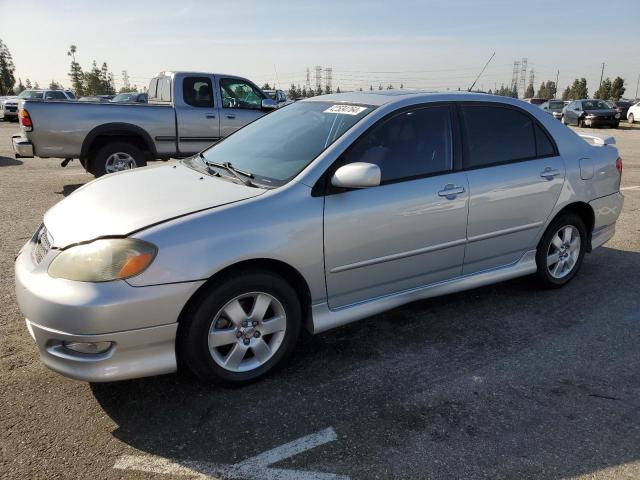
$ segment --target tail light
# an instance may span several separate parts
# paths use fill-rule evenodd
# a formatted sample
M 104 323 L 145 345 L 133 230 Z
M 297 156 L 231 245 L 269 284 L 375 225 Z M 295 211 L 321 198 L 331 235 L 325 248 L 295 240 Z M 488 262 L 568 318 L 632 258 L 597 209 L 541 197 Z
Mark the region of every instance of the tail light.
M 616 168 L 620 175 L 622 175 L 623 169 L 623 165 L 621 157 L 618 157 L 616 161 Z
M 24 109 L 20 109 L 19 113 L 20 121 L 21 126 L 24 127 L 26 131 L 32 131 L 33 129 L 33 125 L 28 111 Z

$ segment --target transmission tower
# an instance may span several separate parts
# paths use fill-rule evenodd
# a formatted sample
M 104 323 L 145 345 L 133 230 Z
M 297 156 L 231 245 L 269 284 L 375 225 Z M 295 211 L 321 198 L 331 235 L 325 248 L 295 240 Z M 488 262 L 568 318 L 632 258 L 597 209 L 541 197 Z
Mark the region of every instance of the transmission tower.
M 533 85 L 535 89 L 535 73 L 534 69 L 531 69 L 529 75 L 529 85 Z
M 125 70 L 124 70 L 120 73 L 122 73 L 123 87 L 126 91 L 129 91 L 130 89 L 130 82 L 128 72 Z
M 326 90 L 330 93 L 333 91 L 332 88 L 332 69 L 331 67 L 327 67 L 324 71 L 325 75 L 325 86 Z
M 306 90 L 309 91 L 311 87 L 310 84 L 310 70 L 307 66 L 306 73 Z
M 520 61 L 514 61 L 513 68 L 512 78 L 511 83 L 511 91 L 513 91 L 517 88 L 518 84 L 519 75 L 520 69 Z
M 522 58 L 521 63 L 521 68 L 519 82 L 520 80 L 519 91 L 521 91 L 522 93 L 523 98 L 526 90 L 527 63 L 528 62 L 527 58 Z
M 322 66 L 317 65 L 316 67 L 315 65 L 315 73 L 316 91 L 320 91 L 322 87 Z

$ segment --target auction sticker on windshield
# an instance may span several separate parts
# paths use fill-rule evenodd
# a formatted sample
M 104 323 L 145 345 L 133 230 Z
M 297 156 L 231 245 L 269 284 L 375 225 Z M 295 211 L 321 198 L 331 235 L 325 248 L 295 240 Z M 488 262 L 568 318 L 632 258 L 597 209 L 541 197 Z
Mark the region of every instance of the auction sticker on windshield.
M 323 112 L 325 113 L 330 113 L 352 115 L 357 115 L 367 109 L 366 107 L 357 106 L 353 105 L 334 105 Z

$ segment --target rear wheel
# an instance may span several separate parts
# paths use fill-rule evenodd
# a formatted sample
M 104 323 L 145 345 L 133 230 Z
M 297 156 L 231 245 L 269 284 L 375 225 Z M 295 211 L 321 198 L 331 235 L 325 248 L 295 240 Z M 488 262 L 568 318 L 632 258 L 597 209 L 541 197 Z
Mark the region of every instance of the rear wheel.
M 140 167 L 146 166 L 146 161 L 144 152 L 134 145 L 130 143 L 122 141 L 117 141 L 106 144 L 98 150 L 93 159 L 89 159 L 89 170 L 95 177 L 99 177 L 103 175 Z
M 547 229 L 540 242 L 536 253 L 537 277 L 546 288 L 558 288 L 569 282 L 575 275 L 581 266 L 586 249 L 587 233 L 584 223 L 580 217 L 574 214 L 567 214 L 556 219 Z
M 301 320 L 301 309 L 299 300 L 292 286 L 278 275 L 262 270 L 248 270 L 225 277 L 216 282 L 193 308 L 189 315 L 181 323 L 178 338 L 179 359 L 202 380 L 216 383 L 239 384 L 251 382 L 265 375 L 280 365 L 293 349 L 299 335 Z

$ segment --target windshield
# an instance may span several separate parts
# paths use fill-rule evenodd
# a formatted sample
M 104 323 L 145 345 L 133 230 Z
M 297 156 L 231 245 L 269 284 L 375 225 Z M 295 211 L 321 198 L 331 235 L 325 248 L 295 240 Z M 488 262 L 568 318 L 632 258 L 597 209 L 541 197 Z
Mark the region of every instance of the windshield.
M 35 100 L 42 99 L 43 99 L 43 92 L 41 91 L 26 90 L 22 92 L 17 96 L 21 99 Z
M 582 106 L 584 110 L 607 110 L 612 109 L 610 105 L 603 101 L 593 100 L 591 101 L 584 101 L 582 102 Z
M 552 102 L 549 102 L 549 109 L 556 110 L 561 110 L 563 109 L 565 105 L 563 101 L 556 101 Z
M 282 185 L 294 177 L 321 153 L 350 128 L 373 110 L 372 106 L 349 105 L 326 102 L 307 101 L 293 104 L 275 111 L 248 125 L 211 148 L 203 152 L 202 158 L 208 162 L 220 164 L 230 162 L 235 169 L 253 174 L 257 183 L 272 186 Z
M 137 98 L 138 93 L 122 93 L 117 95 L 110 100 L 112 102 L 135 102 Z

